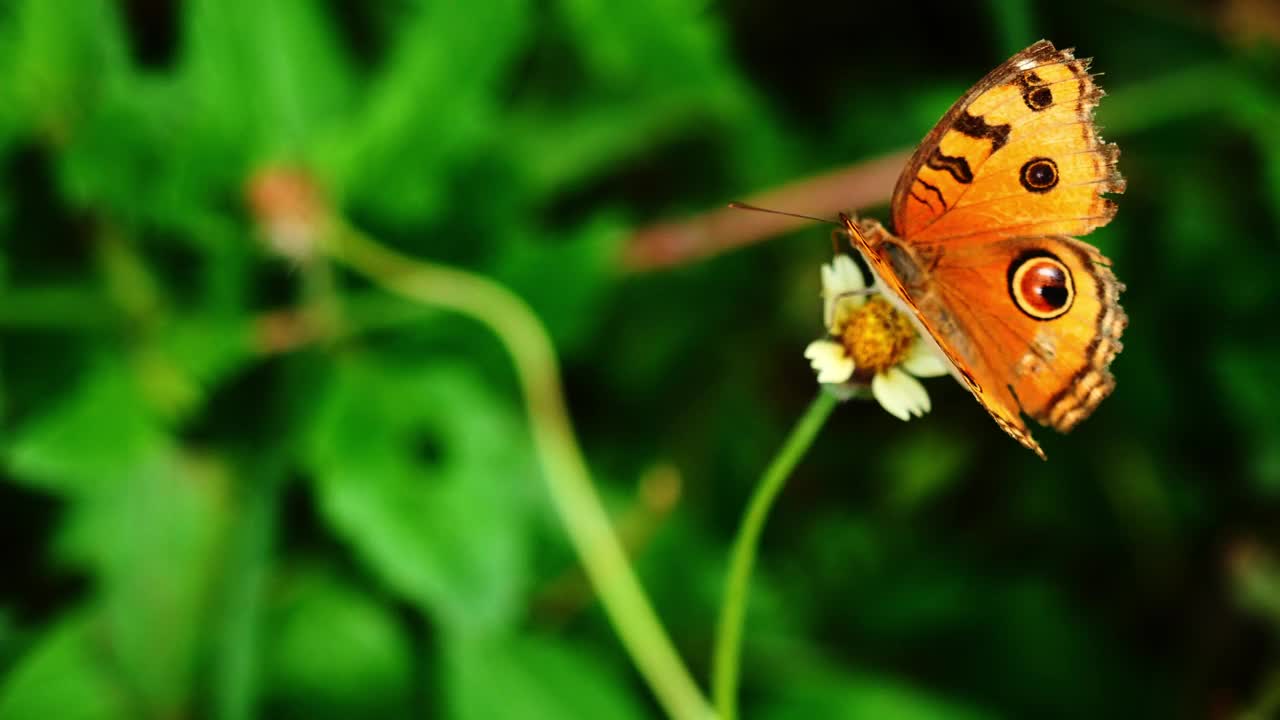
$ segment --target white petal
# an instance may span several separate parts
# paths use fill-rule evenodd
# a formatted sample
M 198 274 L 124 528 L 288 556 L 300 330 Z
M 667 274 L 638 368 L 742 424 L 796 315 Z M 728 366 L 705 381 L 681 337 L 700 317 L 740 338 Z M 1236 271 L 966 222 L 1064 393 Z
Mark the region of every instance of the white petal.
M 812 368 L 819 373 L 817 379 L 820 383 L 830 384 L 846 382 L 853 374 L 855 367 L 852 358 L 848 356 L 843 346 L 836 342 L 828 340 L 819 340 L 811 343 L 807 346 L 804 354 L 811 362 Z
M 835 353 L 842 352 L 843 348 L 839 344 L 834 341 L 826 339 L 812 341 L 808 344 L 804 352 L 804 356 L 811 360 L 816 360 L 820 358 L 824 358 Z
M 918 339 L 907 356 L 901 364 L 902 368 L 911 374 L 920 377 L 937 377 L 947 375 L 950 371 L 948 363 L 930 344 L 927 340 Z
M 921 416 L 931 410 L 931 402 L 928 394 L 922 383 L 910 375 L 895 368 L 889 371 L 898 373 L 895 381 L 902 393 L 910 399 L 912 415 Z
M 847 255 L 842 254 L 836 256 L 831 263 L 822 265 L 821 271 L 824 305 L 824 326 L 831 328 L 835 317 L 837 304 L 850 303 L 855 307 L 860 306 L 864 301 L 865 279 L 854 261 Z
M 828 296 L 834 293 L 833 288 L 836 283 L 834 268 L 834 260 L 831 264 L 823 264 L 820 269 L 821 277 L 821 282 L 822 292 L 824 296 Z
M 860 270 L 850 256 L 841 253 L 835 257 L 829 266 L 823 266 L 830 268 L 830 272 L 824 275 L 824 290 L 833 294 L 859 292 L 865 289 L 865 280 Z
M 835 319 L 835 309 L 836 307 L 835 296 L 829 295 L 824 291 L 823 300 L 823 323 L 825 328 L 832 330 Z M 825 275 L 826 267 L 824 264 L 823 269 Z
M 839 384 L 847 382 L 853 374 L 855 369 L 854 361 L 850 358 L 845 358 L 835 363 L 827 366 L 818 376 L 818 382 L 825 384 Z
M 910 416 L 905 399 L 900 394 L 896 385 L 892 383 L 887 375 L 882 373 L 878 373 L 872 379 L 871 386 L 872 394 L 886 411 L 904 421 L 910 420 Z
M 871 385 L 872 393 L 886 411 L 904 421 L 909 420 L 912 415 L 920 416 L 929 411 L 931 406 L 927 392 L 921 383 L 906 373 L 896 368 L 892 368 L 885 372 L 878 373 L 873 377 Z

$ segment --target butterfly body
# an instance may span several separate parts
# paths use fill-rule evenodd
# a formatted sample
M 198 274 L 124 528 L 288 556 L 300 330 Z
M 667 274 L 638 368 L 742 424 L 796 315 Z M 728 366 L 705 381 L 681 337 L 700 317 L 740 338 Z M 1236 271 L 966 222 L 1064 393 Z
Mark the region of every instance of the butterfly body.
M 1117 300 L 1122 288 L 1098 249 L 1076 238 L 1111 220 L 1116 206 L 1104 193 L 1122 193 L 1125 185 L 1115 167 L 1119 149 L 1099 139 L 1092 115 L 1101 94 L 1084 62 L 1042 40 L 1013 57 L 980 81 L 948 111 L 915 153 L 894 190 L 892 234 L 875 220 L 843 218 L 846 231 L 871 268 L 886 296 L 900 306 L 949 362 L 956 378 L 967 387 L 1007 433 L 1043 457 L 1021 415 L 1065 432 L 1089 415 L 1115 386 L 1108 366 L 1121 348 L 1119 337 L 1128 322 Z

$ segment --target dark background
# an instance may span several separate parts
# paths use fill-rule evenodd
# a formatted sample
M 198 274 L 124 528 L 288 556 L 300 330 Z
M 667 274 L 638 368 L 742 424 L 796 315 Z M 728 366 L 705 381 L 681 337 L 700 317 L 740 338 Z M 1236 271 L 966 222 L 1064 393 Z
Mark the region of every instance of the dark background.
M 666 626 L 704 684 L 727 550 L 750 489 L 816 390 L 802 348 L 820 333 L 818 266 L 830 258 L 829 230 L 814 228 L 670 270 L 633 273 L 621 260 L 635 229 L 914 145 L 964 89 L 1014 52 L 1042 37 L 1091 57 L 1108 94 L 1097 115 L 1129 181 L 1116 221 L 1088 238 L 1113 260 L 1130 320 L 1113 396 L 1069 437 L 1038 429 L 1047 464 L 1004 436 L 964 389 L 947 379 L 926 381 L 935 411 L 906 425 L 867 402 L 839 407 L 785 490 L 764 537 L 743 654 L 745 718 L 1206 717 L 1268 716 L 1280 702 L 1280 568 L 1274 554 L 1280 485 L 1280 359 L 1275 278 L 1280 263 L 1280 7 L 1275 2 L 854 3 L 342 0 L 5 0 L 0 3 L 0 488 L 0 718 L 281 717 L 632 718 L 659 714 L 582 580 L 542 486 L 508 356 L 480 324 L 394 299 L 321 257 L 281 258 L 261 242 L 245 193 L 264 168 L 286 166 L 312 179 L 332 208 L 377 238 L 408 253 L 491 276 L 529 301 L 555 338 L 579 439 Z M 335 314 L 301 336 L 318 307 Z

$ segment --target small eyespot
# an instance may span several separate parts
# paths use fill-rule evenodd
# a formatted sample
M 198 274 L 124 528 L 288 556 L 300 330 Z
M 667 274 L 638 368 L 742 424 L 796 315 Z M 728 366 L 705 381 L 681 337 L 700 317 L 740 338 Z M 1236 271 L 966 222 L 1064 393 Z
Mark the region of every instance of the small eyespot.
M 1074 297 L 1074 285 L 1070 270 L 1059 260 L 1047 252 L 1035 251 L 1021 256 L 1012 263 L 1009 270 L 1009 288 L 1011 296 L 1020 310 L 1037 320 L 1050 320 L 1065 314 L 1071 307 Z
M 1038 87 L 1040 88 L 1030 89 L 1023 94 L 1024 101 L 1029 108 L 1034 111 L 1040 111 L 1052 106 L 1054 98 L 1051 89 L 1047 87 Z
M 1041 193 L 1047 192 L 1057 185 L 1059 181 L 1058 169 L 1056 163 L 1051 159 L 1044 157 L 1036 157 L 1027 161 L 1022 167 L 1020 173 L 1020 181 L 1024 188 L 1030 192 Z

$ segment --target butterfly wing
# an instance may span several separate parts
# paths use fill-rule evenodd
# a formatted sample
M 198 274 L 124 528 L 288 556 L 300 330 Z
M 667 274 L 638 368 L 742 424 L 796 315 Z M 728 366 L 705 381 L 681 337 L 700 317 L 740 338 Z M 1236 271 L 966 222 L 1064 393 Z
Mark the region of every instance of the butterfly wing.
M 1034 235 L 1082 235 L 1110 221 L 1116 206 L 1102 194 L 1123 192 L 1124 183 L 1115 166 L 1119 154 L 1117 146 L 1102 142 L 1092 118 L 1102 92 L 1088 72 L 1088 60 L 1075 59 L 1070 50 L 1059 51 L 1048 41 L 1041 41 L 1017 54 L 983 78 L 947 112 L 913 156 L 896 186 L 892 204 L 894 231 L 912 245 L 981 243 L 1001 238 Z
M 945 344 L 966 370 L 964 382 L 1007 433 L 1043 456 L 1021 415 L 1025 413 L 1041 423 L 1065 433 L 1089 415 L 1115 386 L 1108 366 L 1122 347 L 1120 338 L 1128 320 L 1118 301 L 1123 285 L 1116 280 L 1105 257 L 1092 245 L 1064 236 L 1011 238 L 944 256 L 932 270 L 931 292 L 921 296 L 919 308 L 932 334 Z
M 1085 234 L 1110 221 L 1116 207 L 1103 193 L 1122 193 L 1125 184 L 1116 169 L 1117 146 L 1101 142 L 1092 115 L 1102 93 L 1087 70 L 1087 63 L 1043 40 L 1022 51 L 983 78 L 948 111 L 913 156 L 896 187 L 892 207 L 897 239 L 872 223 L 846 222 L 850 236 L 882 283 L 951 362 L 955 373 L 1006 432 L 1044 458 L 1021 414 L 1065 432 L 1090 413 L 1115 385 L 1108 366 L 1120 349 L 1119 337 L 1128 321 L 1117 301 L 1121 288 L 1097 248 L 1066 236 Z
M 1108 366 L 1122 348 L 1120 337 L 1128 322 L 1118 298 L 1124 287 L 1112 274 L 1108 260 L 1092 245 L 1066 236 L 1013 237 L 942 255 L 921 255 L 871 222 L 846 220 L 846 229 L 891 299 L 896 300 L 948 360 L 953 372 L 1006 432 L 1043 458 L 1044 454 L 1022 417 L 1023 413 L 1064 433 L 1090 414 L 1115 386 Z

